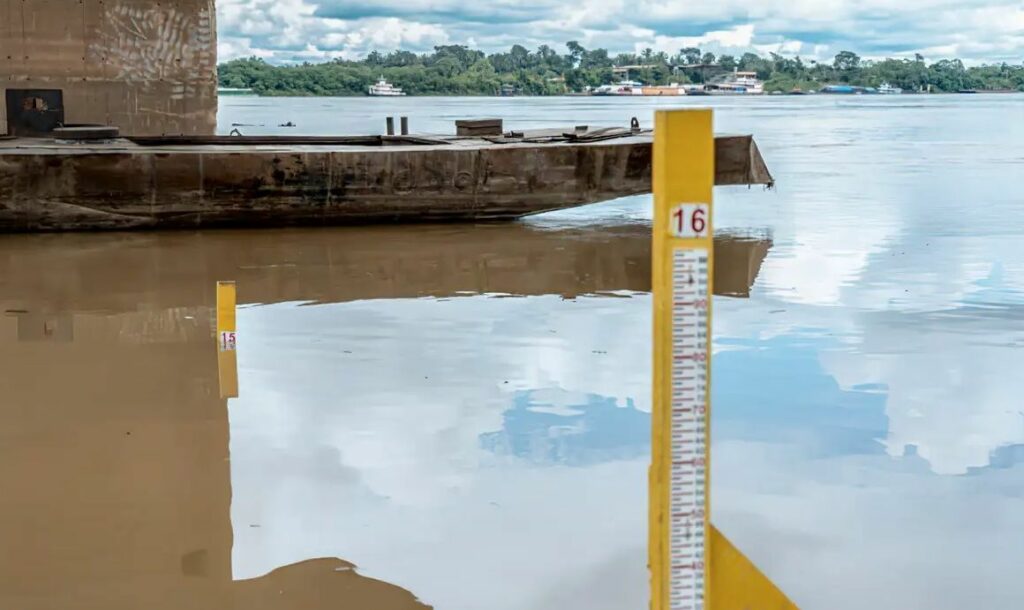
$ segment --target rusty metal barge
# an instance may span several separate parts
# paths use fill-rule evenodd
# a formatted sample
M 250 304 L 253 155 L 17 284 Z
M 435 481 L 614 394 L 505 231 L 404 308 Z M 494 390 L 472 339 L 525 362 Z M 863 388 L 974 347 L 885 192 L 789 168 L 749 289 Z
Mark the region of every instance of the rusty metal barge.
M 634 124 L 627 128 L 594 129 L 582 127 L 534 132 L 505 131 L 499 121 L 469 121 L 451 136 L 412 136 L 403 120 L 402 135 L 302 138 L 217 136 L 216 6 L 214 0 L 81 0 L 73 11 L 53 0 L 0 0 L 0 232 L 187 228 L 506 219 L 650 191 L 651 135 Z M 718 138 L 717 184 L 767 184 L 772 180 L 750 136 Z
M 63 143 L 54 139 L 22 138 L 0 140 L 0 231 L 12 232 L 347 224 L 381 222 L 452 221 L 507 219 L 647 192 L 651 189 L 651 135 L 627 130 L 590 130 L 561 133 L 518 133 L 511 137 L 447 137 L 381 136 L 325 138 L 199 137 L 195 136 L 120 138 L 98 143 Z M 716 184 L 770 184 L 771 178 L 751 136 L 724 136 L 717 138 Z

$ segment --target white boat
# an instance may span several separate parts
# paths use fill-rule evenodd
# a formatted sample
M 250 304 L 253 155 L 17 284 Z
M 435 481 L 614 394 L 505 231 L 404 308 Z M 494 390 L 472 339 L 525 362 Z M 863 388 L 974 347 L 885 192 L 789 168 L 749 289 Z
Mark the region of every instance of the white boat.
M 395 87 L 386 81 L 382 75 L 379 80 L 375 85 L 371 85 L 368 90 L 368 94 L 371 96 L 402 96 L 406 95 L 401 88 Z
M 891 85 L 887 82 L 884 82 L 878 87 L 877 92 L 880 94 L 902 94 L 903 92 L 902 88 L 896 87 Z
M 600 86 L 593 90 L 592 95 L 598 95 L 627 96 L 638 96 L 643 95 L 643 83 L 636 81 L 625 80 L 614 84 L 604 85 Z
M 750 71 L 741 71 L 735 70 L 731 78 L 717 83 L 710 83 L 704 88 L 710 95 L 737 95 L 741 94 L 750 95 L 759 95 L 764 93 L 764 84 L 758 78 L 756 72 Z

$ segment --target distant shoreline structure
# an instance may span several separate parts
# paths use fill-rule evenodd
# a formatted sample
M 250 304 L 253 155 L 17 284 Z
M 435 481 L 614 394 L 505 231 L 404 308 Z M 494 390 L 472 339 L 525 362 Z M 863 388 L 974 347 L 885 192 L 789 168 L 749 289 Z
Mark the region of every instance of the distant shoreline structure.
M 395 97 L 406 96 L 401 87 L 396 87 L 386 81 L 382 75 L 377 83 L 368 87 L 368 95 L 372 96 L 387 97 Z

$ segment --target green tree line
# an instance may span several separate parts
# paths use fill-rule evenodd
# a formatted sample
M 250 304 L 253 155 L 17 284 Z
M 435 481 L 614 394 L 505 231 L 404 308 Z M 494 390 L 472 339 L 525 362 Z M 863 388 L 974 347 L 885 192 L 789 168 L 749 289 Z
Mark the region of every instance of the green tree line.
M 433 53 L 417 54 L 407 51 L 373 52 L 361 60 L 336 60 L 318 64 L 274 65 L 258 58 L 238 59 L 219 65 L 220 85 L 226 87 L 251 89 L 261 95 L 345 96 L 366 94 L 368 87 L 382 77 L 411 95 L 494 95 L 502 92 L 529 95 L 560 95 L 615 82 L 623 77 L 622 71 L 614 72 L 614 68 L 632 65 L 627 77 L 649 84 L 697 83 L 724 78 L 735 69 L 756 72 L 768 91 L 815 90 L 830 84 L 847 84 L 874 88 L 885 82 L 908 91 L 950 92 L 967 89 L 1024 91 L 1024 65 L 1003 63 L 967 67 L 958 59 L 928 62 L 920 54 L 911 59 L 864 60 L 851 51 L 841 51 L 832 62 L 805 61 L 772 53 L 765 57 L 750 53 L 718 56 L 690 46 L 673 55 L 648 49 L 639 54 L 623 53 L 612 56 L 606 49 L 589 50 L 571 40 L 563 54 L 544 44 L 533 52 L 517 44 L 507 52 L 488 54 L 459 45 L 435 46 Z

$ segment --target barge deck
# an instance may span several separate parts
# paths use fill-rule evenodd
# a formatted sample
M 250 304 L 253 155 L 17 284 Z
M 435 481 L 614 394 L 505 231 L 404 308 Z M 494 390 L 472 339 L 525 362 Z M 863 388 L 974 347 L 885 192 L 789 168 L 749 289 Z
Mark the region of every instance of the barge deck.
M 514 132 L 494 137 L 418 136 L 290 137 L 207 136 L 124 138 L 86 143 L 20 138 L 0 139 L 0 232 L 157 229 L 501 220 L 651 192 L 651 135 L 648 130 L 578 129 Z M 716 185 L 772 184 L 772 178 L 751 136 L 716 136 Z

